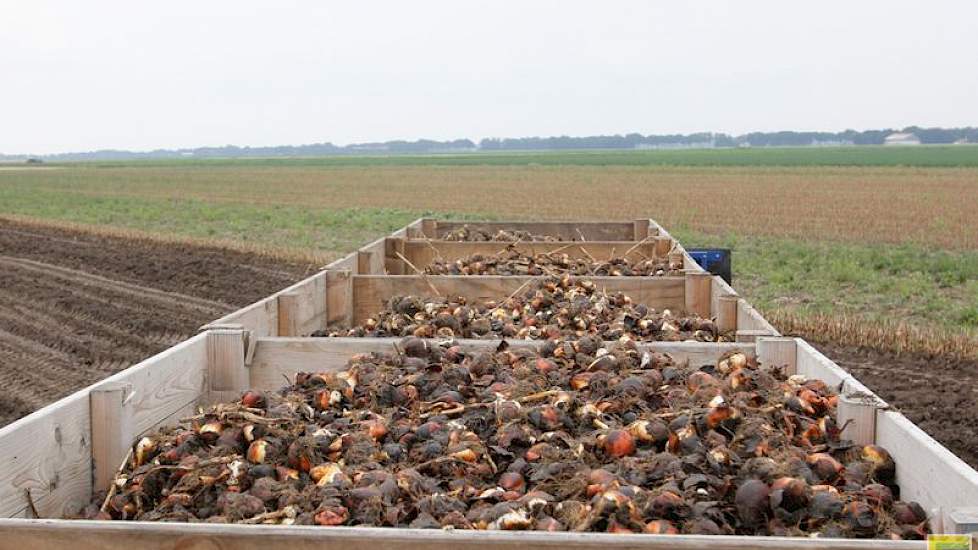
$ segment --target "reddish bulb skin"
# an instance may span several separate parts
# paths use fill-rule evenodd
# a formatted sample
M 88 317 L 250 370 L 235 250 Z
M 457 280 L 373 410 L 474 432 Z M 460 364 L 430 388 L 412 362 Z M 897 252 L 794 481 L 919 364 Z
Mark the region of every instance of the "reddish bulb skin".
M 603 442 L 602 446 L 606 454 L 613 458 L 620 458 L 632 455 L 636 452 L 636 447 L 634 439 L 627 431 L 621 430 L 613 430 L 607 434 Z
M 258 391 L 249 390 L 243 394 L 241 401 L 242 405 L 249 408 L 263 408 L 265 400 L 264 395 Z
M 647 523 L 645 527 L 645 532 L 649 534 L 668 535 L 675 535 L 680 534 L 678 530 L 669 520 L 654 520 Z

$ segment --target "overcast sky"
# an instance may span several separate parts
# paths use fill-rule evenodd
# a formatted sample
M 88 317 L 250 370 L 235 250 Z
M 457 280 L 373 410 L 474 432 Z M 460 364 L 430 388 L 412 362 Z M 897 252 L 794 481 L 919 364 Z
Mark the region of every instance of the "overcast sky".
M 720 131 L 736 134 L 754 130 L 832 130 L 929 125 L 978 125 L 978 2 L 877 0 L 800 2 L 784 1 L 496 1 L 254 2 L 241 1 L 139 2 L 0 0 L 0 153 L 45 153 L 114 148 L 137 150 L 215 145 L 278 145 L 330 141 L 338 144 L 392 139 L 653 133 Z

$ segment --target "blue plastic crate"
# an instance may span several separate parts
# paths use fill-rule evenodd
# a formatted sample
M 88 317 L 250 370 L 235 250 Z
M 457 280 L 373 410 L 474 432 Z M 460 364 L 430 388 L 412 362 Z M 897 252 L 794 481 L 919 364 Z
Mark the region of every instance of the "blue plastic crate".
M 728 284 L 732 282 L 731 257 L 731 253 L 730 249 L 716 248 L 691 248 L 686 251 L 704 270 L 719 276 L 725 280 Z

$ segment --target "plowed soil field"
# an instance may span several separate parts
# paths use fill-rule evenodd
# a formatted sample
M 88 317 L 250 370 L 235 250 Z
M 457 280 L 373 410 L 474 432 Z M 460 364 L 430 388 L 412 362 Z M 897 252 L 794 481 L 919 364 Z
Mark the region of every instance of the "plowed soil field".
M 0 425 L 4 425 L 55 400 L 163 350 L 193 335 L 201 325 L 279 290 L 312 272 L 313 266 L 224 249 L 112 237 L 0 220 L 0 383 L 7 397 L 0 401 Z

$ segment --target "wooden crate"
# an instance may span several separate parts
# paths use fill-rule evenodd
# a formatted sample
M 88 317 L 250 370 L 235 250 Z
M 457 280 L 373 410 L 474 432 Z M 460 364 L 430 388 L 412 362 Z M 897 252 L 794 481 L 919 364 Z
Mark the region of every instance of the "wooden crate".
M 405 257 L 421 270 L 426 263 L 425 256 L 433 247 L 456 258 L 477 249 L 497 251 L 506 243 L 461 243 L 407 238 L 410 233 L 419 234 L 423 225 L 452 227 L 462 222 L 443 222 L 421 218 L 404 228 L 385 236 L 330 264 L 322 271 L 282 291 L 211 323 L 207 327 L 245 328 L 258 336 L 289 336 L 304 335 L 331 327 L 347 327 L 380 311 L 383 301 L 396 294 L 409 293 L 431 295 L 431 287 L 416 275 L 402 279 L 388 276 L 413 272 L 400 257 Z M 641 295 L 632 297 L 653 307 L 692 311 L 718 319 L 722 330 L 736 330 L 738 340 L 748 342 L 759 336 L 779 336 L 778 331 L 719 277 L 704 277 L 705 273 L 665 229 L 652 220 L 637 220 L 630 222 L 588 222 L 591 226 L 624 228 L 628 223 L 645 231 L 633 231 L 639 240 L 615 242 L 586 243 L 586 247 L 599 246 L 610 254 L 612 248 L 620 246 L 623 252 L 636 245 L 653 254 L 661 254 L 668 245 L 671 254 L 681 255 L 688 279 L 699 279 L 683 287 L 681 299 L 675 278 L 659 278 L 664 282 L 647 284 L 636 280 L 650 278 L 622 277 L 595 278 L 608 281 L 605 288 L 630 293 L 641 287 Z M 526 281 L 525 277 L 474 277 L 470 282 L 453 282 L 461 276 L 426 277 L 442 292 L 474 298 L 502 299 Z M 543 222 L 535 225 L 541 232 L 552 231 L 551 227 L 566 227 L 569 222 Z M 524 243 L 540 250 L 559 248 L 570 243 Z M 512 222 L 495 222 L 494 227 L 514 227 Z M 567 251 L 580 255 L 585 254 L 573 246 Z
M 362 320 L 395 293 L 428 294 L 430 282 L 443 292 L 475 298 L 503 298 L 525 282 L 525 277 L 426 277 L 406 274 L 403 258 L 420 258 L 433 247 L 443 254 L 464 255 L 487 243 L 451 243 L 427 238 L 452 230 L 458 222 L 421 219 L 335 262 L 305 280 L 205 326 L 200 335 L 0 429 L 0 516 L 0 548 L 109 548 L 147 545 L 164 548 L 263 548 L 275 543 L 298 548 L 453 547 L 500 549 L 519 546 L 590 548 L 790 548 L 860 549 L 871 548 L 926 548 L 926 542 L 770 538 L 539 533 L 420 531 L 402 529 L 254 526 L 58 520 L 89 502 L 95 490 L 106 485 L 133 442 L 143 434 L 175 422 L 209 404 L 237 397 L 245 388 L 274 389 L 297 371 L 340 369 L 354 353 L 390 350 L 393 339 L 315 339 L 296 337 L 335 324 L 345 325 Z M 821 379 L 841 389 L 839 417 L 848 424 L 844 435 L 861 443 L 879 443 L 895 457 L 902 499 L 918 501 L 930 514 L 934 531 L 951 533 L 978 530 L 978 474 L 803 340 L 783 337 L 723 280 L 705 273 L 665 229 L 649 219 L 626 222 L 491 223 L 478 225 L 573 237 L 582 233 L 589 244 L 609 253 L 613 248 L 639 245 L 644 253 L 660 253 L 667 242 L 672 254 L 680 254 L 687 272 L 681 277 L 598 278 L 599 287 L 623 291 L 652 306 L 705 312 L 738 332 L 738 343 L 649 343 L 642 346 L 708 364 L 730 349 L 740 349 L 764 363 L 784 365 L 790 371 Z M 493 340 L 461 340 L 463 346 L 472 350 L 497 345 Z M 513 346 L 535 346 L 536 342 L 510 341 Z M 858 393 L 871 399 L 845 399 Z M 544 251 L 550 243 L 531 243 Z
M 298 547 L 358 548 L 367 544 L 484 547 L 501 547 L 519 544 L 596 548 L 606 545 L 640 548 L 692 547 L 706 544 L 718 548 L 925 548 L 925 542 L 910 542 L 760 538 L 633 535 L 624 537 L 595 534 L 484 533 L 347 528 L 326 528 L 106 522 L 58 519 L 88 503 L 96 487 L 104 486 L 134 440 L 143 434 L 193 413 L 197 406 L 231 397 L 247 387 L 274 389 L 298 370 L 325 370 L 342 368 L 351 354 L 391 349 L 390 339 L 320 339 L 265 337 L 250 339 L 242 329 L 211 329 L 138 365 L 49 406 L 0 430 L 0 455 L 6 467 L 0 479 L 0 521 L 0 548 L 46 548 L 68 543 L 73 548 L 108 548 L 146 544 L 166 548 L 212 547 L 223 548 L 255 548 L 273 541 Z M 916 500 L 930 512 L 936 531 L 952 532 L 973 527 L 971 507 L 978 501 L 978 474 L 878 398 L 840 405 L 839 416 L 854 421 L 845 429 L 889 449 L 895 460 L 903 500 Z M 867 391 L 864 386 L 799 338 L 761 338 L 753 343 L 710 344 L 694 343 L 650 343 L 642 346 L 696 362 L 710 363 L 726 350 L 737 348 L 765 363 L 784 365 L 792 371 L 842 387 L 843 395 Z M 492 347 L 496 342 L 468 340 L 460 343 L 468 349 Z M 512 342 L 516 346 L 532 346 L 531 342 Z

